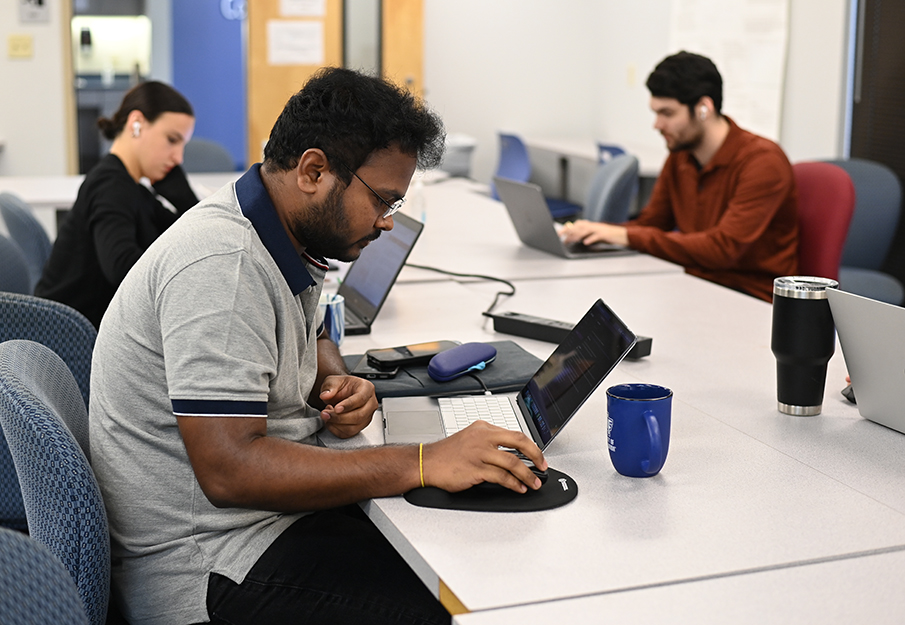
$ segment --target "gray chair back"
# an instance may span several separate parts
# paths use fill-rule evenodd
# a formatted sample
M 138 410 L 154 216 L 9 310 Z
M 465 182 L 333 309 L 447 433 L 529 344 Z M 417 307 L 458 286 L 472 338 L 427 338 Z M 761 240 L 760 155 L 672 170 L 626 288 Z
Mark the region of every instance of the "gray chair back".
M 592 221 L 612 223 L 621 223 L 627 220 L 633 199 L 638 190 L 639 180 L 639 160 L 634 156 L 627 153 L 613 157 L 599 165 L 587 193 L 583 214 L 584 218 Z
M 839 276 L 841 288 L 868 297 L 895 304 L 902 304 L 905 299 L 905 290 L 898 279 L 881 271 L 888 254 L 900 219 L 903 195 L 902 185 L 896 174 L 887 166 L 870 160 L 854 158 L 827 161 L 847 171 L 854 185 L 856 193 L 855 210 L 849 228 L 843 251 Z
M 48 623 L 72 625 L 87 625 L 88 621 L 76 586 L 68 571 L 49 549 L 28 536 L 16 531 L 0 528 L 0 589 L 0 614 L 5 625 L 35 625 Z
M 0 291 L 5 292 L 24 294 L 31 294 L 33 290 L 32 281 L 29 267 L 21 248 L 13 241 L 0 233 Z
M 72 374 L 60 357 L 47 347 L 31 341 L 14 340 L 0 343 L 0 424 L 9 446 L 21 487 L 31 537 L 47 547 L 65 566 L 76 584 L 90 624 L 100 625 L 105 622 L 110 593 L 110 549 L 108 523 L 100 490 L 83 447 L 88 440 L 78 441 L 73 431 L 87 431 L 87 411 Z
M 185 145 L 182 167 L 185 172 L 194 173 L 217 172 L 231 172 L 236 170 L 236 165 L 229 151 L 221 143 L 201 138 L 193 138 Z
M 52 245 L 47 233 L 35 216 L 31 207 L 23 200 L 10 192 L 0 192 L 0 215 L 3 219 L 10 237 L 19 247 L 22 251 L 28 264 L 30 287 L 28 293 L 32 293 L 40 277 L 51 251 Z

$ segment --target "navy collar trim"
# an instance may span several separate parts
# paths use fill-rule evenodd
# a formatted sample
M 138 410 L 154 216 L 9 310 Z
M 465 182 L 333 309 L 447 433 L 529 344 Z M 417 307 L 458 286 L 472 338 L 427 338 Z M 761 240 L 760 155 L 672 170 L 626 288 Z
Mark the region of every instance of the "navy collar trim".
M 316 284 L 302 259 L 296 251 L 281 222 L 260 177 L 261 163 L 256 163 L 235 183 L 236 195 L 243 215 L 248 218 L 264 245 L 276 263 L 293 294 L 297 295 Z M 313 257 L 305 252 L 304 257 L 313 265 L 325 270 L 328 266 L 325 260 Z

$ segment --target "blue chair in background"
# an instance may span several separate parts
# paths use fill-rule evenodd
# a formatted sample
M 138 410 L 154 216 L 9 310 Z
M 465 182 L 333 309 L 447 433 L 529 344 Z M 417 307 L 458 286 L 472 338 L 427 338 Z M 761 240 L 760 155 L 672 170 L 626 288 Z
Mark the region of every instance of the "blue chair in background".
M 846 291 L 900 306 L 905 300 L 905 289 L 898 279 L 882 271 L 882 267 L 890 249 L 900 218 L 902 202 L 902 185 L 898 177 L 889 167 L 877 162 L 856 158 L 856 159 L 826 161 L 845 170 L 854 184 L 856 196 L 854 214 L 851 221 L 843 250 L 839 275 L 840 287 Z
M 0 614 L 5 625 L 35 625 L 42 624 L 87 625 L 88 621 L 76 586 L 68 571 L 51 551 L 35 540 L 19 532 L 0 528 Z
M 221 144 L 211 140 L 200 138 L 192 138 L 185 146 L 182 166 L 185 171 L 189 173 L 231 172 L 236 170 L 236 165 L 229 151 Z
M 32 293 L 36 284 L 40 278 L 52 248 L 52 244 L 44 228 L 36 218 L 31 207 L 23 200 L 14 194 L 6 192 L 0 192 L 0 215 L 3 219 L 10 237 L 21 249 L 27 262 L 30 280 L 30 287 L 28 293 Z
M 52 349 L 65 363 L 76 381 L 80 395 L 86 409 L 88 405 L 91 359 L 96 336 L 96 329 L 84 316 L 64 304 L 32 296 L 12 293 L 0 293 L 0 342 L 19 339 L 35 341 Z M 15 467 L 4 436 L 0 430 L 0 526 L 25 531 L 27 527 L 26 513 Z
M 76 382 L 63 360 L 47 347 L 31 341 L 14 340 L 0 343 L 0 423 L 18 473 L 31 537 L 48 548 L 65 566 L 75 583 L 89 622 L 93 625 L 105 623 L 110 595 L 110 549 L 108 523 L 100 490 L 87 457 L 87 412 Z
M 618 156 L 626 154 L 626 151 L 620 146 L 613 144 L 608 144 L 599 141 L 597 145 L 598 149 L 598 163 L 605 163 Z
M 22 294 L 31 294 L 33 290 L 32 280 L 28 263 L 20 247 L 13 241 L 0 233 L 0 292 L 8 292 Z
M 639 163 L 637 157 L 625 153 L 600 164 L 589 187 L 584 210 L 584 218 L 593 221 L 612 223 L 621 223 L 627 220 L 632 205 L 632 201 L 637 193 L 639 182 Z
M 520 137 L 512 134 L 499 133 L 500 145 L 500 156 L 495 176 L 522 182 L 528 182 L 531 174 L 531 164 L 527 149 Z M 561 220 L 572 218 L 581 212 L 582 207 L 562 199 L 548 197 L 546 199 L 550 212 L 554 219 Z M 491 182 L 491 194 L 493 198 L 500 200 L 495 187 Z

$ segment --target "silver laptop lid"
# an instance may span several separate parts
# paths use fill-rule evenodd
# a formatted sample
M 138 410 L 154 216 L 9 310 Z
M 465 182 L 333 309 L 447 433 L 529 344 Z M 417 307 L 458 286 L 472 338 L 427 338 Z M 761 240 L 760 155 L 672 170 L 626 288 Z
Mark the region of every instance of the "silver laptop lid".
M 859 412 L 865 418 L 905 433 L 905 336 L 905 308 L 896 306 L 836 289 L 828 289 L 827 294 L 845 361 L 852 384 Z

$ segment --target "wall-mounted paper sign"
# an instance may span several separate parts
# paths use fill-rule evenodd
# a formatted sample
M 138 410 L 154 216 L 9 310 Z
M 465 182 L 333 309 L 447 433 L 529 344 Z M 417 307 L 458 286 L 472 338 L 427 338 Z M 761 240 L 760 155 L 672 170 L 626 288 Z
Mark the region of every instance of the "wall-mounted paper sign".
M 48 3 L 51 0 L 19 0 L 19 17 L 20 23 L 49 22 L 50 17 Z
M 324 17 L 326 14 L 326 0 L 280 0 L 280 15 L 284 17 Z
M 320 21 L 303 21 L 269 20 L 267 24 L 268 48 L 268 64 L 273 65 L 323 65 L 325 57 L 324 44 L 324 24 Z

